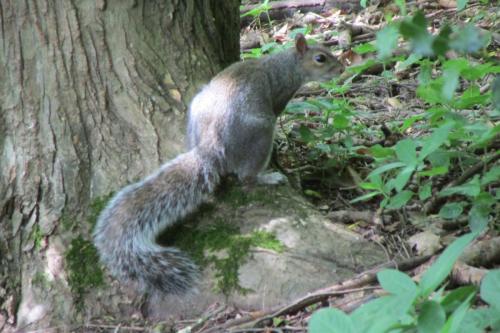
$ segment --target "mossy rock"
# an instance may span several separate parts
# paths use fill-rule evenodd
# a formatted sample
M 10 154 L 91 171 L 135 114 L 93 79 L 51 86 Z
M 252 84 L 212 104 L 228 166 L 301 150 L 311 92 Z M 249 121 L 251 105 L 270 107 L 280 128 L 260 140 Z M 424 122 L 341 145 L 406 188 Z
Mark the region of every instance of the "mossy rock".
M 385 256 L 380 248 L 321 215 L 303 197 L 288 186 L 263 186 L 250 190 L 241 188 L 223 187 L 212 202 L 205 206 L 175 229 L 167 230 L 163 239 L 167 245 L 179 247 L 190 254 L 203 269 L 203 277 L 197 293 L 183 297 L 156 297 L 150 304 L 151 314 L 194 317 L 215 302 L 229 302 L 248 310 L 267 308 L 288 302 L 315 290 L 349 278 L 363 270 L 384 262 Z

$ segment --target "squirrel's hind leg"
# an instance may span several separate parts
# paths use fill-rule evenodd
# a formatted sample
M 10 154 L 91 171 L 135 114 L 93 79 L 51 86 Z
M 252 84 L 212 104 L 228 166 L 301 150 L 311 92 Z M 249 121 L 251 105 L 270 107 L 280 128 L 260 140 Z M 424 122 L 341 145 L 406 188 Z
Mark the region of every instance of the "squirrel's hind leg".
M 275 185 L 284 184 L 288 181 L 286 176 L 278 172 L 273 172 L 265 171 L 271 157 L 273 145 L 274 131 L 261 131 L 261 136 L 257 138 L 253 138 L 240 146 L 238 153 L 239 158 L 233 159 L 233 171 L 242 183 L 249 185 Z

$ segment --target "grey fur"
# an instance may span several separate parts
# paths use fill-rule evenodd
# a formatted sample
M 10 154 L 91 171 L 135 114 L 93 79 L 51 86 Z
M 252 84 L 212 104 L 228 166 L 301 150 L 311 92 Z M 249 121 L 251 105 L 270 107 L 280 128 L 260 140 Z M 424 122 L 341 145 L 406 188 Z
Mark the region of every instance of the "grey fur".
M 299 35 L 295 48 L 256 60 L 242 62 L 231 65 L 212 79 L 193 100 L 189 110 L 188 125 L 188 141 L 189 151 L 166 163 L 156 172 L 139 182 L 126 187 L 114 197 L 99 217 L 94 233 L 94 243 L 98 249 L 103 262 L 118 279 L 138 281 L 145 289 L 180 294 L 190 289 L 196 281 L 198 270 L 195 264 L 185 255 L 175 248 L 163 247 L 154 242 L 159 232 L 179 221 L 189 213 L 194 211 L 216 187 L 221 177 L 234 172 L 242 181 L 253 181 L 267 165 L 271 152 L 276 118 L 302 84 L 308 81 L 326 79 L 340 73 L 343 67 L 328 50 L 318 47 L 307 47 L 304 37 Z M 315 60 L 319 53 L 327 60 L 319 62 Z

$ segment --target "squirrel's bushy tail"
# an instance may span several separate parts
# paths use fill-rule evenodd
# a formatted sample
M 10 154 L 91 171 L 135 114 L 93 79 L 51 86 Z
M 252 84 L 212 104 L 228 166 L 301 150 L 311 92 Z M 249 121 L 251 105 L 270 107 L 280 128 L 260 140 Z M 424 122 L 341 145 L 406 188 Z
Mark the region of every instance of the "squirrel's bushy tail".
M 112 274 L 122 280 L 130 280 L 135 281 L 148 290 L 155 290 L 167 293 L 179 294 L 191 289 L 198 275 L 198 268 L 187 256 L 177 249 L 158 245 L 155 240 L 159 232 L 175 223 L 197 208 L 215 188 L 220 179 L 221 167 L 219 163 L 221 159 L 215 156 L 203 156 L 196 148 L 166 163 L 156 172 L 140 182 L 127 186 L 114 197 L 100 215 L 94 231 L 94 243 L 104 264 L 111 270 Z

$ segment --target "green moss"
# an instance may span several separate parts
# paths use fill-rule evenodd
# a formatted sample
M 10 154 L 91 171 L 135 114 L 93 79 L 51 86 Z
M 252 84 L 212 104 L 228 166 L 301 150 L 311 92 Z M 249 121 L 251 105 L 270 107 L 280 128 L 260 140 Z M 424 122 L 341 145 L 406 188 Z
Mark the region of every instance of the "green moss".
M 92 229 L 93 229 L 102 210 L 103 210 L 114 195 L 114 192 L 112 192 L 103 196 L 94 198 L 88 207 L 87 217 L 87 221 Z M 66 211 L 62 215 L 60 219 L 60 224 L 65 232 L 77 228 L 81 231 L 81 219 L 77 217 Z
M 281 253 L 285 250 L 285 246 L 278 240 L 276 239 L 275 235 L 267 232 L 261 231 L 256 231 L 251 234 L 253 242 L 252 245 L 272 250 L 276 252 Z
M 84 295 L 90 288 L 94 288 L 104 285 L 104 280 L 103 273 L 99 264 L 99 259 L 97 250 L 90 241 L 83 239 L 80 235 L 77 238 L 73 239 L 65 255 L 66 267 L 68 274 L 68 282 L 75 299 L 75 303 L 78 309 L 82 310 Z
M 72 240 L 68 249 L 65 254 L 66 269 L 68 273 L 68 282 L 75 299 L 75 304 L 78 310 L 82 310 L 84 297 L 85 293 L 91 288 L 95 288 L 104 284 L 104 279 L 103 272 L 99 263 L 99 258 L 97 250 L 90 241 L 85 239 L 81 235 Z M 108 202 L 112 198 L 113 193 L 104 196 L 95 198 L 90 204 L 87 216 L 87 221 L 93 230 L 100 213 L 104 209 Z M 72 230 L 75 227 L 77 222 L 82 222 L 76 218 L 65 212 L 61 217 L 60 222 L 64 231 Z
M 101 212 L 112 198 L 114 196 L 114 192 L 112 192 L 108 194 L 100 197 L 97 197 L 90 203 L 89 208 L 89 214 L 87 220 L 89 224 L 90 224 L 92 228 L 94 227 Z
M 75 222 L 74 224 L 75 219 L 70 217 L 68 214 L 64 213 L 63 214 L 60 219 L 60 224 L 62 227 L 64 231 L 68 231 L 72 229 L 75 224 Z
M 40 250 L 41 246 L 42 238 L 43 240 L 43 235 L 41 231 L 40 226 L 37 224 L 35 224 L 33 228 L 32 235 L 33 240 L 34 242 L 34 246 L 35 250 Z
M 246 190 L 240 186 L 228 186 L 225 187 L 217 193 L 217 198 L 219 201 L 232 206 L 233 207 L 240 207 L 248 204 L 254 202 L 256 202 L 268 204 L 273 202 L 272 197 L 269 192 L 270 188 L 258 187 L 251 190 Z
M 270 249 L 279 252 L 283 251 L 284 247 L 272 234 L 266 232 L 258 231 L 252 233 L 248 235 L 241 235 L 237 226 L 223 221 L 216 219 L 215 223 L 195 229 L 186 224 L 177 227 L 173 230 L 169 230 L 169 235 L 175 240 L 173 245 L 188 253 L 198 265 L 202 267 L 212 264 L 215 269 L 215 276 L 217 280 L 217 289 L 226 294 L 235 291 L 242 293 L 249 292 L 239 285 L 238 271 L 241 265 L 245 263 L 249 256 L 251 247 L 261 247 Z
M 48 290 L 50 286 L 50 282 L 47 277 L 46 273 L 41 272 L 37 271 L 34 275 L 32 280 L 32 284 L 41 288 L 41 289 Z

